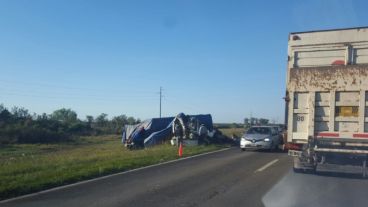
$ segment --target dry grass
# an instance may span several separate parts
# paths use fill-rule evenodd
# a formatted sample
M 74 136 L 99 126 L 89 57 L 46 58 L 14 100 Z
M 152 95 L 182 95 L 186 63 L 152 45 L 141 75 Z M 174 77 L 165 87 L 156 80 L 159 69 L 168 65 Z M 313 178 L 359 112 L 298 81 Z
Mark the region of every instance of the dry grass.
M 240 137 L 244 134 L 245 130 L 244 128 L 220 128 L 219 130 L 226 136 L 230 138 L 234 136 L 239 137 Z

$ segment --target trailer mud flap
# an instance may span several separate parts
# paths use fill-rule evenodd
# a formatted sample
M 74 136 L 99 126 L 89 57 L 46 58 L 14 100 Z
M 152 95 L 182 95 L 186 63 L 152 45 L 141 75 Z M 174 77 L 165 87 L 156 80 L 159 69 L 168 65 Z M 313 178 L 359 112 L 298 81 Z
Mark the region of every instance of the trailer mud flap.
M 288 154 L 289 156 L 298 157 L 302 157 L 302 151 L 290 150 L 289 149 Z

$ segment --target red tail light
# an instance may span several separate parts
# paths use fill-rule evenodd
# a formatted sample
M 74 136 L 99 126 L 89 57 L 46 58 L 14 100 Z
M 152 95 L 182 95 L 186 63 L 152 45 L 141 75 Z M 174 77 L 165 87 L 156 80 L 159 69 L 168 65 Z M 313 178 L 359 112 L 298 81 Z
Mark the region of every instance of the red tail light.
M 285 144 L 285 149 L 290 150 L 301 150 L 302 148 L 302 144 L 288 143 Z

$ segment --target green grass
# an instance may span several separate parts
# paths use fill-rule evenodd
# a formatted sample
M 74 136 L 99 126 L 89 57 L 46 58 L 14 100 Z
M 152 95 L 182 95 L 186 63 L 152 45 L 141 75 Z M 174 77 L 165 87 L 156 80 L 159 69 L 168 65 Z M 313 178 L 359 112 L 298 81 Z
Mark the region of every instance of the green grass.
M 245 130 L 244 128 L 221 128 L 219 129 L 223 134 L 224 135 L 230 138 L 234 135 L 238 137 L 240 137 L 244 134 Z
M 4 145 L 0 146 L 0 200 L 38 191 L 79 181 L 136 168 L 179 158 L 177 152 L 177 148 L 169 145 L 161 145 L 147 149 L 141 150 L 130 151 L 124 148 L 117 136 L 99 136 L 97 137 L 84 137 L 75 142 L 59 144 L 30 144 Z M 220 146 L 211 145 L 207 146 L 184 147 L 183 156 L 189 156 L 215 150 L 224 147 Z

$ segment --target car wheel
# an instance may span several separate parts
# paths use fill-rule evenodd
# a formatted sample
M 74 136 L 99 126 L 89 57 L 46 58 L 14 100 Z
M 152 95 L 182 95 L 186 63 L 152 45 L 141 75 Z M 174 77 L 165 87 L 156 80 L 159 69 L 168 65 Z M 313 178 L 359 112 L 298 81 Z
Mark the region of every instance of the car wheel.
M 245 148 L 241 148 L 241 151 L 244 152 L 245 150 Z

